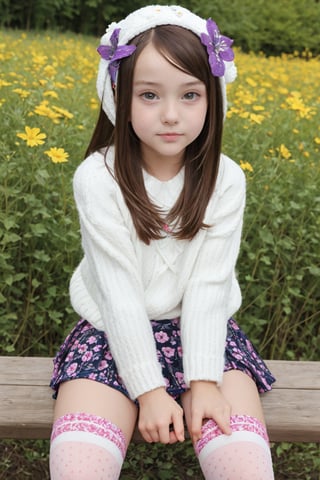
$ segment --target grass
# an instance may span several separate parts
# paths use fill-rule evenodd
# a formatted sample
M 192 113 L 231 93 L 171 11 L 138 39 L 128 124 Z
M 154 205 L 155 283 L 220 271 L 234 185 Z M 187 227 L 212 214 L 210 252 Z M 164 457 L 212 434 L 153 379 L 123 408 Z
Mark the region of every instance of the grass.
M 130 446 L 120 479 L 121 480 L 185 480 L 189 479 L 196 480 L 202 480 L 203 477 L 194 456 L 191 444 L 188 440 L 186 443 L 169 447 L 161 445 L 149 445 L 143 444 Z M 48 459 L 49 441 L 1 441 L 0 446 L 0 480 L 9 480 L 13 479 L 26 480 L 30 479 L 37 480 L 49 480 Z M 302 445 L 286 443 L 273 444 L 272 449 L 276 480 L 319 480 L 319 467 L 320 449 L 319 444 L 311 443 Z
M 71 184 L 72 174 L 82 158 L 97 116 L 98 104 L 95 92 L 95 80 L 98 60 L 96 39 L 70 34 L 0 31 L 0 159 L 1 194 L 0 229 L 0 354 L 53 355 L 76 318 L 69 305 L 68 280 L 81 255 L 77 218 L 73 202 Z M 275 58 L 237 52 L 238 80 L 227 89 L 230 105 L 224 137 L 224 151 L 238 162 L 246 173 L 248 193 L 242 246 L 238 266 L 240 282 L 243 294 L 243 306 L 236 317 L 265 358 L 319 360 L 320 278 L 320 154 L 319 97 L 320 71 L 319 58 L 301 58 L 285 55 Z M 142 445 L 130 447 L 121 479 L 174 479 L 201 478 L 190 444 L 171 448 Z M 12 478 L 42 480 L 48 478 L 48 443 L 41 441 L 1 441 L 0 446 L 0 480 Z M 290 479 L 319 480 L 319 445 L 282 443 L 272 447 L 277 480 Z

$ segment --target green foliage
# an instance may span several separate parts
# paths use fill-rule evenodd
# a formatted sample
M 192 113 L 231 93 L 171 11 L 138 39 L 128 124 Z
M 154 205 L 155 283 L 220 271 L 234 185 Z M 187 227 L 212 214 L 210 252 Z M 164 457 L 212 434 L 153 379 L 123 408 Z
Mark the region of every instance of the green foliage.
M 128 450 L 121 474 L 120 480 L 202 480 L 203 478 L 190 441 L 179 444 L 170 445 L 146 444 L 131 445 Z M 49 480 L 48 458 L 49 450 L 49 441 L 31 441 L 1 440 L 0 445 L 0 480 L 15 478 L 21 480 L 32 478 L 36 480 Z M 320 452 L 320 445 L 315 443 L 293 444 L 284 442 L 272 444 L 271 448 L 275 472 L 275 479 L 280 480 L 318 480 Z
M 20 58 L 7 51 L 2 62 L 2 73 L 0 79 L 0 91 L 2 118 L 0 129 L 0 206 L 0 354 L 8 353 L 52 355 L 76 317 L 70 306 L 68 287 L 70 277 L 81 256 L 78 220 L 73 200 L 71 180 L 74 170 L 83 157 L 97 113 L 91 107 L 97 107 L 97 100 L 92 101 L 95 72 L 83 55 L 87 48 L 88 39 L 81 40 L 74 37 L 46 36 L 42 52 L 39 37 L 31 35 L 28 40 L 10 35 L 4 39 L 23 53 Z M 16 135 L 25 132 L 25 127 L 39 128 L 46 137 L 43 144 L 31 147 Z M 53 163 L 46 153 L 52 148 L 61 148 L 70 155 L 66 163 Z M 59 71 L 55 70 L 57 55 L 63 51 Z M 70 90 L 77 86 L 77 95 L 70 95 Z M 33 55 L 24 55 L 28 47 Z M 68 70 L 63 68 L 68 57 Z M 88 91 L 87 81 L 92 82 Z M 95 44 L 89 50 L 95 52 Z M 70 51 L 74 64 L 70 62 Z M 37 107 L 42 114 L 36 114 Z M 20 50 L 21 42 L 25 48 Z
M 319 128 L 316 120 L 319 107 L 317 92 L 309 84 L 310 79 L 320 79 L 320 66 L 318 60 L 303 62 L 295 57 L 269 58 L 237 54 L 239 81 L 230 87 L 229 95 L 230 107 L 224 135 L 224 150 L 246 168 L 246 163 L 252 168 L 247 170 L 247 201 L 241 249 L 238 263 L 239 279 L 243 295 L 243 305 L 236 317 L 265 358 L 304 359 L 319 360 L 320 278 L 320 201 Z
M 179 3 L 205 17 L 211 17 L 215 19 L 223 32 L 235 39 L 235 44 L 245 51 L 264 52 L 269 55 L 278 55 L 284 52 L 302 52 L 306 50 L 316 54 L 320 53 L 320 31 L 318 27 L 320 20 L 320 3 L 316 0 L 282 0 L 266 2 L 265 0 L 235 0 L 227 2 L 223 0 L 216 0 L 212 3 L 205 0 L 185 0 L 178 2 L 161 0 L 157 3 Z M 0 0 L 0 26 L 9 28 L 32 29 L 55 29 L 63 31 L 69 30 L 89 34 L 101 35 L 104 31 L 107 24 L 122 18 L 130 12 L 144 5 L 155 3 L 151 1 L 135 0 L 129 3 L 125 0 L 111 0 L 107 2 L 100 0 L 34 0 L 25 7 L 23 3 L 11 2 L 7 0 Z
M 275 478 L 278 480 L 285 479 L 318 480 L 320 468 L 320 445 L 315 443 L 307 443 L 302 445 L 284 442 L 278 444 L 274 444 L 272 448 L 272 455 L 275 468 Z
M 81 254 L 78 221 L 72 194 L 72 175 L 84 152 L 96 118 L 95 79 L 96 45 L 93 39 L 72 35 L 55 34 L 19 36 L 6 32 L 0 44 L 11 44 L 13 50 L 3 47 L 0 83 L 0 106 L 2 113 L 0 151 L 1 160 L 0 171 L 0 259 L 1 273 L 0 296 L 0 348 L 3 353 L 27 354 L 52 354 L 76 317 L 69 304 L 68 283 Z M 319 62 L 315 59 L 308 62 L 295 58 L 269 59 L 238 53 L 239 82 L 229 92 L 230 107 L 224 137 L 224 151 L 237 161 L 250 163 L 254 172 L 248 172 L 248 194 L 242 245 L 238 265 L 240 282 L 243 294 L 243 307 L 236 317 L 264 356 L 270 358 L 318 359 L 320 304 L 320 266 L 319 259 L 320 229 L 319 164 L 316 159 L 319 152 L 319 131 L 316 124 L 317 96 L 310 86 L 319 82 Z M 44 143 L 30 148 L 17 134 L 24 132 L 25 126 L 40 128 L 46 136 Z M 59 147 L 70 154 L 66 163 L 53 163 L 45 153 L 52 147 Z M 297 83 L 305 75 L 305 86 L 301 96 L 294 92 Z
M 191 9 L 205 17 L 211 17 L 215 19 L 223 32 L 235 40 L 235 44 L 246 52 L 252 51 L 257 52 L 262 51 L 268 55 L 278 55 L 284 52 L 291 53 L 295 51 L 301 52 L 308 50 L 314 53 L 319 53 L 320 32 L 318 27 L 320 20 L 320 3 L 315 0 L 283 0 L 266 2 L 265 0 L 234 0 L 230 3 L 223 0 L 217 0 L 213 3 L 202 0 L 191 0 L 189 5 Z
M 17 440 L 0 440 L 0 480 L 9 480 L 13 479 L 22 480 L 33 478 L 33 480 L 49 480 L 48 461 L 49 441 L 37 440 L 15 441 Z
M 71 314 L 68 296 L 68 278 L 72 272 L 72 266 L 79 257 L 79 241 L 75 225 L 75 216 L 70 202 L 71 188 L 64 178 L 71 175 L 72 166 L 63 164 L 58 166 L 46 161 L 29 149 L 21 145 L 18 154 L 16 149 L 8 149 L 8 139 L 6 144 L 0 143 L 1 169 L 0 169 L 1 183 L 0 246 L 2 254 L 0 256 L 1 276 L 0 311 L 1 349 L 5 352 L 13 352 L 17 348 L 23 354 L 31 350 L 35 353 L 49 354 L 48 349 L 58 331 L 60 337 L 59 326 L 63 317 Z M 30 322 L 35 326 L 30 330 Z
M 247 212 L 244 229 L 245 233 L 239 262 L 240 280 L 243 285 L 244 306 L 240 316 L 262 351 L 266 351 L 269 358 L 305 359 L 316 358 L 318 354 L 319 326 L 316 321 L 320 316 L 320 297 L 318 287 L 320 279 L 319 256 L 320 234 L 320 198 L 317 185 L 313 176 L 316 172 L 302 164 L 291 164 L 289 168 L 284 162 L 279 162 L 279 158 L 270 158 L 268 162 L 268 170 L 263 169 L 263 162 L 258 166 L 248 186 Z
M 124 463 L 121 475 L 121 480 L 151 480 L 156 479 L 160 480 L 185 479 L 201 480 L 203 477 L 192 446 L 191 442 L 188 440 L 183 443 L 171 445 L 154 444 L 152 445 L 144 443 L 137 445 L 130 445 L 128 451 L 126 459 Z
M 72 194 L 72 175 L 83 156 L 97 115 L 95 93 L 96 57 L 94 40 L 80 36 L 48 33 L 37 35 L 0 32 L 0 110 L 1 114 L 0 137 L 0 354 L 52 355 L 76 319 L 69 305 L 68 286 L 70 276 L 81 255 L 78 221 Z M 238 266 L 244 305 L 237 318 L 265 357 L 319 360 L 320 276 L 319 252 L 320 242 L 319 156 L 320 132 L 318 123 L 319 95 L 313 86 L 319 84 L 320 69 L 318 59 L 308 61 L 285 57 L 274 59 L 237 53 L 239 79 L 229 92 L 230 114 L 227 120 L 224 139 L 224 151 L 239 162 L 252 167 L 247 172 L 248 193 L 242 246 Z M 172 447 L 153 445 L 131 446 L 124 467 L 122 479 L 174 479 L 202 478 L 189 442 Z M 0 478 L 31 478 L 42 480 L 49 478 L 47 464 L 48 442 L 16 442 L 2 441 L 0 445 Z M 277 480 L 293 479 L 318 480 L 319 444 L 298 445 L 274 444 L 272 449 Z M 46 134 L 45 144 L 29 147 L 18 135 L 27 125 Z M 45 152 L 52 147 L 58 147 L 69 153 L 68 163 L 52 163 Z M 46 99 L 51 110 L 46 116 L 39 116 L 34 109 Z M 55 106 L 73 114 L 49 118 Z M 303 101 L 294 93 L 299 89 Z
M 1 290 L 1 328 L 4 350 L 10 352 L 19 344 L 19 350 L 26 353 L 30 348 L 39 353 L 47 353 L 47 347 L 41 346 L 44 337 L 54 336 L 63 316 L 71 311 L 67 308 L 60 308 L 63 302 L 67 303 L 67 282 L 53 285 L 53 279 L 61 277 L 60 267 L 67 275 L 71 274 L 70 262 L 75 252 L 75 232 L 69 227 L 72 222 L 69 210 L 66 205 L 61 205 L 62 199 L 57 191 L 48 191 L 46 187 L 47 182 L 59 182 L 52 170 L 38 166 L 28 171 L 12 156 L 2 168 L 1 179 L 5 185 L 3 193 L 7 207 L 1 214 L 2 237 L 0 241 L 4 254 L 1 258 L 1 273 L 3 282 Z M 30 335 L 30 322 L 31 318 L 37 332 L 35 336 Z M 25 179 L 23 185 L 16 182 L 16 174 Z M 26 177 L 31 181 L 28 185 Z

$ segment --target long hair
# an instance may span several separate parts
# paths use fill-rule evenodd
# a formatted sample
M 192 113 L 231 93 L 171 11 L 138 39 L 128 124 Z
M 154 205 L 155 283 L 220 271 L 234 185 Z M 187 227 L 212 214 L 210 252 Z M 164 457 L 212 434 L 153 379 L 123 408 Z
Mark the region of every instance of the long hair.
M 206 49 L 194 33 L 184 28 L 170 25 L 164 25 L 145 31 L 134 38 L 130 43 L 136 45 L 135 53 L 122 60 L 120 64 L 116 94 L 116 124 L 114 128 L 102 109 L 92 138 L 86 153 L 91 153 L 99 148 L 113 144 L 115 148 L 114 174 L 132 217 L 139 238 L 147 244 L 153 239 L 158 239 L 163 237 L 163 223 L 176 225 L 172 234 L 179 239 L 192 239 L 200 229 L 209 227 L 204 222 L 205 211 L 214 190 L 218 173 L 223 127 L 223 110 L 221 89 L 219 79 L 211 74 Z M 186 148 L 184 160 L 185 171 L 183 188 L 176 203 L 164 218 L 163 212 L 151 202 L 146 191 L 143 179 L 140 143 L 131 126 L 130 120 L 131 112 L 133 76 L 136 62 L 144 47 L 150 42 L 167 60 L 182 71 L 195 77 L 204 83 L 206 87 L 208 108 L 203 128 L 198 137 Z

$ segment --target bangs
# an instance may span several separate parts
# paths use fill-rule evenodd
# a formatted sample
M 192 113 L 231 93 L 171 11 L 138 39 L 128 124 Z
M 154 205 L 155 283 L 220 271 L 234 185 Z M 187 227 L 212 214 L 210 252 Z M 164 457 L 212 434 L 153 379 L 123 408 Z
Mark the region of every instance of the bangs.
M 200 42 L 198 37 L 192 32 L 182 27 L 171 25 L 164 25 L 152 30 L 152 35 L 150 41 L 166 60 L 174 66 L 185 73 L 195 77 L 205 83 L 208 89 L 210 76 L 207 52 L 204 47 Z

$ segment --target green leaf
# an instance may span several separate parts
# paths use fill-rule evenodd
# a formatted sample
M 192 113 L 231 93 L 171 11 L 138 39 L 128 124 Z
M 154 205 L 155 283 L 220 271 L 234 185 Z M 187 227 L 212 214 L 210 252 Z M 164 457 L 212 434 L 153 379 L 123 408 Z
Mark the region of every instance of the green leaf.
M 6 232 L 3 237 L 1 241 L 1 242 L 3 245 L 7 245 L 13 243 L 15 243 L 21 240 L 21 236 L 13 232 Z

